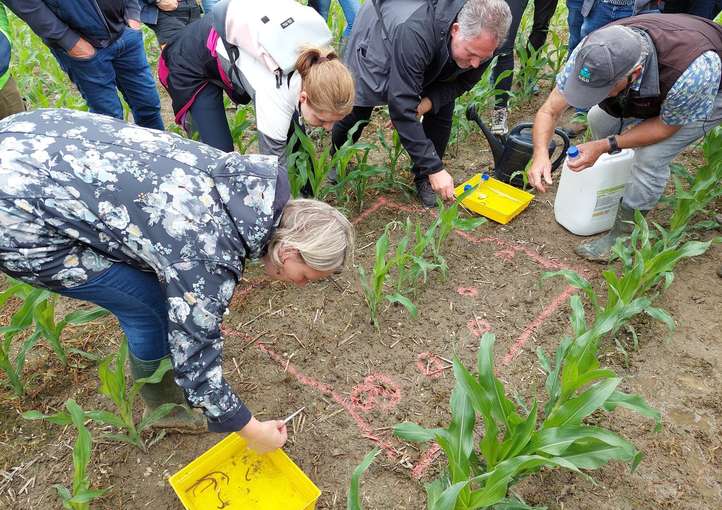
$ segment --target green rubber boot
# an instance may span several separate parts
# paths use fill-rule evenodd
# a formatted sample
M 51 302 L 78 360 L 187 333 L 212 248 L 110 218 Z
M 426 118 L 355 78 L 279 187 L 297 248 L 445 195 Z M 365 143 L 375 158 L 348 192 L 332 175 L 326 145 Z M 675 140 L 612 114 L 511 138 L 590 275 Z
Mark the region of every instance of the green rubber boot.
M 614 225 L 607 234 L 593 241 L 588 241 L 577 246 L 575 253 L 586 260 L 603 263 L 609 262 L 612 248 L 615 244 L 618 238 L 630 236 L 634 228 L 634 210 L 627 207 L 622 203 L 620 203 Z M 639 211 L 644 215 L 649 211 Z
M 167 403 L 175 403 L 181 406 L 175 408 L 167 415 L 153 424 L 151 428 L 194 434 L 207 432 L 207 422 L 204 416 L 190 408 L 186 403 L 183 392 L 176 384 L 173 377 L 173 371 L 169 370 L 164 375 L 161 381 L 156 384 L 146 384 L 141 387 L 140 394 L 145 406 L 144 417 L 161 405 Z M 129 358 L 132 376 L 134 380 L 151 376 L 159 366 L 161 362 L 169 356 L 156 360 L 146 361 L 138 359 L 130 353 Z

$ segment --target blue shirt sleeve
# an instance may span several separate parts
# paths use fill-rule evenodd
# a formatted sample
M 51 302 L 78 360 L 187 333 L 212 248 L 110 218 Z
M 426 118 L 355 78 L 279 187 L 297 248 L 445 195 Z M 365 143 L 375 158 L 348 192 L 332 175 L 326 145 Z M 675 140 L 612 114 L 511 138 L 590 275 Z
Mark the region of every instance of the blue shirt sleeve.
M 668 125 L 680 126 L 704 119 L 709 116 L 714 106 L 715 100 L 719 90 L 722 68 L 719 56 L 713 50 L 704 53 L 695 60 L 691 64 L 677 80 L 671 89 L 662 105 L 660 114 L 663 122 Z
M 580 48 L 582 44 L 579 44 L 572 52 L 562 70 L 557 74 L 556 79 L 556 85 L 559 91 L 559 92 L 563 92 L 567 81 L 573 70 L 574 66 L 575 59 Z

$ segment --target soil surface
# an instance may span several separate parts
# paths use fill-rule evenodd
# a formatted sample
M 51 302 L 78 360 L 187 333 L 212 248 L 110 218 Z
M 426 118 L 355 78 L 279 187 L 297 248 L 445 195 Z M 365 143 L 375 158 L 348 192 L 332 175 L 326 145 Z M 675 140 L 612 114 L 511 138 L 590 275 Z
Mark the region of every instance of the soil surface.
M 568 329 L 568 300 L 573 290 L 560 279 L 540 280 L 543 272 L 567 267 L 583 272 L 600 290 L 602 266 L 584 263 L 572 253 L 579 240 L 553 221 L 553 191 L 537 196 L 525 213 L 506 226 L 489 222 L 470 235 L 451 235 L 445 253 L 449 269 L 446 279 L 435 273 L 414 299 L 420 315 L 413 320 L 403 308 L 391 305 L 382 308 L 379 332 L 372 326 L 354 270 L 302 289 L 263 280 L 260 269 L 251 267 L 237 290 L 225 326 L 224 368 L 226 376 L 259 419 L 281 418 L 305 405 L 305 413 L 290 424 L 286 452 L 322 490 L 317 509 L 344 509 L 350 474 L 366 452 L 379 445 L 384 450 L 363 478 L 363 499 L 368 510 L 425 509 L 424 486 L 444 465 L 433 446 L 406 444 L 392 437 L 391 426 L 407 419 L 428 426 L 446 426 L 453 377 L 446 361 L 457 355 L 471 368 L 482 331 L 495 332 L 498 376 L 520 397 L 529 401 L 544 384 L 535 353 L 538 347 L 551 354 Z M 624 377 L 623 390 L 641 394 L 663 414 L 663 429 L 656 433 L 652 422 L 622 410 L 592 418 L 631 439 L 646 456 L 634 474 L 625 465 L 611 464 L 593 473 L 595 484 L 565 471 L 544 471 L 523 481 L 513 489 L 529 503 L 556 509 L 709 509 L 722 507 L 721 375 L 722 281 L 714 273 L 722 261 L 722 248 L 714 245 L 707 254 L 679 264 L 673 285 L 656 303 L 674 316 L 678 328 L 670 334 L 663 324 L 642 317 L 634 322 L 639 347 L 635 351 L 625 333 L 618 340 L 630 344 L 626 357 L 610 338 L 604 345 L 604 362 Z M 25 377 L 36 376 L 22 400 L 0 392 L 0 507 L 16 509 L 60 508 L 53 484 L 71 484 L 73 430 L 21 419 L 19 413 L 33 408 L 46 412 L 60 409 L 67 398 L 75 398 L 85 409 L 109 407 L 97 393 L 97 370 L 91 361 L 73 355 L 70 367 L 62 367 L 48 348 L 39 348 L 28 362 Z M 195 436 L 168 434 L 145 453 L 126 444 L 96 442 L 90 469 L 95 487 L 112 487 L 93 507 L 103 509 L 183 508 L 166 479 L 221 439 L 215 433 Z M 432 216 L 401 195 L 367 196 L 365 212 L 354 217 L 358 229 L 356 265 L 371 266 L 375 241 L 390 220 L 431 222 Z M 488 146 L 473 128 L 471 137 L 451 150 L 446 162 L 458 183 L 492 164 Z M 67 344 L 103 356 L 116 350 L 122 334 L 113 318 L 66 333 Z M 538 98 L 512 120 L 529 120 L 542 99 Z M 690 168 L 702 161 L 699 149 L 690 149 L 683 158 Z M 663 223 L 669 212 L 660 206 L 652 218 Z M 63 301 L 67 311 L 78 303 Z

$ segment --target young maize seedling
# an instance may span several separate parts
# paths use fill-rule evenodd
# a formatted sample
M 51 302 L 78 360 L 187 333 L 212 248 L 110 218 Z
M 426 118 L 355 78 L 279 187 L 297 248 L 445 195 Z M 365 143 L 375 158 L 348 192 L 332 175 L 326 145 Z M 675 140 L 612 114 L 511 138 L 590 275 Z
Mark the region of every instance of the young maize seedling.
M 162 404 L 136 423 L 133 415 L 134 403 L 143 385 L 148 383 L 153 384 L 160 382 L 164 374 L 172 368 L 169 360 L 165 359 L 150 377 L 135 380 L 129 391 L 126 384 L 125 368 L 128 356 L 128 346 L 127 341 L 124 337 L 118 352 L 115 356 L 109 356 L 102 360 L 98 368 L 98 373 L 100 380 L 100 392 L 114 403 L 118 414 L 103 410 L 85 411 L 85 417 L 104 425 L 109 425 L 126 432 L 106 434 L 107 438 L 131 444 L 144 451 L 148 448 L 141 435 L 143 431 L 172 411 L 178 404 L 170 403 Z M 31 420 L 44 419 L 57 424 L 67 424 L 69 419 L 65 412 L 60 412 L 53 415 L 44 415 L 36 411 L 29 411 L 22 414 L 23 418 Z M 116 367 L 110 367 L 112 362 Z
M 59 484 L 54 486 L 63 504 L 63 508 L 71 510 L 89 510 L 91 502 L 107 493 L 109 489 L 91 489 L 91 482 L 87 472 L 92 452 L 92 436 L 84 424 L 86 417 L 84 412 L 73 399 L 69 399 L 65 405 L 69 420 L 79 433 L 73 449 L 73 480 L 71 489 Z
M 428 488 L 428 508 L 432 510 L 460 508 L 469 509 L 488 508 L 498 504 L 509 505 L 515 502 L 506 496 L 511 484 L 543 467 L 568 469 L 584 476 L 581 469 L 597 469 L 613 459 L 628 462 L 634 469 L 641 457 L 629 441 L 604 428 L 582 424 L 585 418 L 601 408 L 622 405 L 622 399 L 614 397 L 620 380 L 609 370 L 603 380 L 586 388 L 581 383 L 578 393 L 554 409 L 541 424 L 537 424 L 538 402 L 534 400 L 527 414 L 520 414 L 514 402 L 508 398 L 503 384 L 494 374 L 493 346 L 494 335 L 487 333 L 482 337 L 478 353 L 478 376 L 473 376 L 458 359 L 454 360 L 455 387 L 451 397 L 451 422 L 447 428 L 427 429 L 411 422 L 395 426 L 394 433 L 403 439 L 415 442 L 436 441 L 446 454 L 448 461 L 448 475 Z M 485 431 L 476 451 L 474 428 L 477 413 L 483 418 Z
M 361 463 L 355 468 L 352 474 L 349 491 L 347 497 L 347 510 L 363 510 L 360 493 L 360 481 L 361 477 L 373 462 L 375 458 L 381 451 L 379 448 L 375 448 L 365 456 Z
M 304 189 L 311 192 L 312 196 L 320 200 L 324 199 L 330 190 L 326 182 L 326 177 L 331 168 L 330 162 L 332 158 L 330 146 L 318 151 L 313 141 L 299 126 L 295 124 L 295 131 L 288 145 L 291 148 L 301 147 L 288 155 L 288 169 L 291 192 L 294 197 L 299 196 Z
M 384 286 L 388 279 L 391 271 L 395 266 L 396 262 L 394 258 L 387 260 L 389 252 L 389 229 L 392 224 L 388 224 L 383 235 L 376 241 L 375 258 L 373 273 L 367 276 L 366 272 L 362 266 L 358 267 L 361 284 L 365 299 L 369 307 L 372 321 L 376 328 L 379 329 L 378 314 L 380 304 L 384 301 L 384 299 L 392 303 L 398 303 L 405 307 L 410 314 L 415 318 L 417 311 L 415 305 L 407 298 L 399 293 L 388 295 L 384 295 Z
M 246 136 L 247 132 L 255 123 L 252 117 L 252 110 L 250 107 L 238 106 L 230 124 L 231 136 L 237 151 L 241 154 L 245 154 L 257 138 L 257 133 L 253 132 L 250 136 Z
M 10 286 L 0 294 L 0 309 L 12 298 L 17 298 L 23 301 L 21 307 L 12 316 L 9 325 L 0 327 L 0 335 L 4 335 L 0 344 L 0 369 L 6 373 L 9 385 L 17 396 L 24 395 L 26 382 L 21 378 L 27 354 L 41 338 L 45 338 L 61 362 L 67 365 L 67 353 L 61 342 L 61 336 L 64 329 L 70 325 L 74 326 L 88 323 L 108 314 L 106 310 L 99 308 L 88 310 L 80 310 L 67 314 L 60 322 L 55 322 L 55 303 L 58 296 L 49 291 L 37 288 L 13 279 L 9 279 Z M 15 338 L 32 327 L 33 331 L 27 338 L 23 340 L 13 360 L 11 346 Z M 82 351 L 72 350 L 82 354 Z

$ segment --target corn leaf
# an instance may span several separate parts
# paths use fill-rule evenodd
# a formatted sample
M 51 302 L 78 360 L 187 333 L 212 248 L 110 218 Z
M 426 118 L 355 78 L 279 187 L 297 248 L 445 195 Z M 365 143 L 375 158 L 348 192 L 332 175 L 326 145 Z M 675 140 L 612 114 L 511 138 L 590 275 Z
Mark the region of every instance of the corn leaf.
M 567 401 L 553 411 L 551 415 L 544 421 L 543 428 L 548 428 L 569 425 L 578 425 L 582 419 L 591 414 L 602 406 L 612 394 L 621 381 L 621 378 L 610 378 L 593 385 L 580 395 Z
M 623 407 L 636 412 L 644 416 L 655 420 L 655 430 L 661 430 L 661 413 L 657 410 L 653 408 L 646 402 L 642 396 L 633 394 L 629 394 L 619 391 L 614 391 L 604 403 L 604 408 L 608 411 L 612 412 L 618 407 Z
M 347 510 L 362 510 L 362 508 L 360 493 L 360 481 L 361 477 L 370 466 L 376 457 L 380 452 L 380 448 L 376 448 L 365 456 L 361 463 L 355 468 L 352 474 L 349 492 L 347 498 Z

